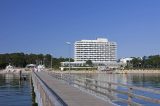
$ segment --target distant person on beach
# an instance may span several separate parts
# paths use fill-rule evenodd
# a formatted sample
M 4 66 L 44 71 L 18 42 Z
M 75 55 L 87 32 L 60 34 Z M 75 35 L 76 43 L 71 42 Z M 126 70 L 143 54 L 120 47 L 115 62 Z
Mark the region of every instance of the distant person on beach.
M 34 67 L 34 70 L 32 71 L 37 72 L 38 71 L 37 68 Z

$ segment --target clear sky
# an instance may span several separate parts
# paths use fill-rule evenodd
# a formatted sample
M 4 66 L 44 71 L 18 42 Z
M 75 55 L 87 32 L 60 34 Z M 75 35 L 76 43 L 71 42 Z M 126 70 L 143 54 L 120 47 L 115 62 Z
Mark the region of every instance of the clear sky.
M 68 47 L 65 42 L 69 41 L 73 44 L 76 40 L 87 39 L 95 39 L 98 37 L 103 37 L 107 38 L 111 41 L 117 42 L 118 46 L 118 58 L 122 57 L 139 56 L 149 55 L 160 54 L 160 0 L 0 0 L 0 53 L 24 52 L 25 53 L 37 53 L 52 54 L 57 57 L 66 57 L 69 55 L 68 51 Z M 73 57 L 73 51 L 72 54 Z

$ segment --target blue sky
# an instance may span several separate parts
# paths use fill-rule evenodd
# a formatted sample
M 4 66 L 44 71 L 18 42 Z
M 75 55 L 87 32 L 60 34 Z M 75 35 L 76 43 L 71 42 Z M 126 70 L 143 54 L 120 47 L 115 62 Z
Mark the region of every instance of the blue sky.
M 25 53 L 37 53 L 52 54 L 56 57 L 66 57 L 69 55 L 68 51 L 68 47 L 64 42 L 69 41 L 73 43 L 77 40 L 86 39 L 95 39 L 98 37 L 103 37 L 107 38 L 111 41 L 117 42 L 118 46 L 118 58 L 122 57 L 139 56 L 159 54 L 160 52 L 160 0 L 0 0 L 0 53 L 24 52 Z

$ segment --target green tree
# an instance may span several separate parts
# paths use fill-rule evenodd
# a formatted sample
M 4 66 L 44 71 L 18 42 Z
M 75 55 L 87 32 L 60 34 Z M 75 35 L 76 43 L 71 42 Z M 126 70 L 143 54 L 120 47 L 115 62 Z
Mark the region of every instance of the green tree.
M 93 66 L 93 64 L 91 60 L 87 60 L 86 63 L 86 65 L 91 66 Z

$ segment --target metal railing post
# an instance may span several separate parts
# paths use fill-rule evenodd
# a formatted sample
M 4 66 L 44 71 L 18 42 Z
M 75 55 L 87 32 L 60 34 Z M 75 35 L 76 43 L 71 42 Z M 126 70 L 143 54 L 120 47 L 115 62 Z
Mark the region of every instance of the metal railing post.
M 95 82 L 95 90 L 97 90 L 98 81 L 96 79 Z
M 111 88 L 111 83 L 108 83 L 108 89 L 109 87 L 108 92 L 111 96 L 112 90 L 111 92 L 112 86 Z

